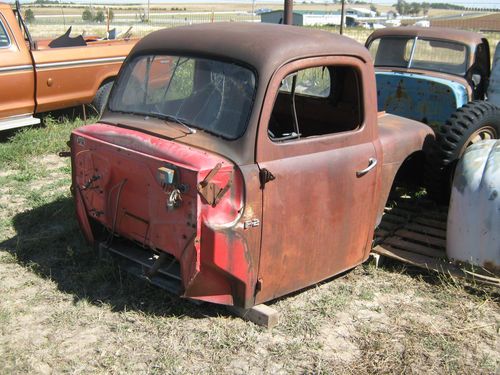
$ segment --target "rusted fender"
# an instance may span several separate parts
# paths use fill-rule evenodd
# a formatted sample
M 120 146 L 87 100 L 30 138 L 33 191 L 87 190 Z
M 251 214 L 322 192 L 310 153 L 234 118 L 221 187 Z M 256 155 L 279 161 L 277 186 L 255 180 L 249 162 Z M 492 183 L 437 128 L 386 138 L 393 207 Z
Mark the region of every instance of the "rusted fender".
M 457 166 L 453 186 L 448 217 L 447 234 L 447 254 L 450 259 L 485 268 L 499 276 L 500 272 L 500 141 L 496 140 L 480 141 L 469 147 Z
M 427 149 L 435 140 L 435 135 L 432 129 L 428 126 L 422 123 L 393 115 L 385 114 L 380 114 L 378 124 L 379 136 L 383 153 L 382 178 L 382 183 L 376 225 L 380 223 L 384 208 L 397 172 L 405 160 L 410 156 L 420 151 Z

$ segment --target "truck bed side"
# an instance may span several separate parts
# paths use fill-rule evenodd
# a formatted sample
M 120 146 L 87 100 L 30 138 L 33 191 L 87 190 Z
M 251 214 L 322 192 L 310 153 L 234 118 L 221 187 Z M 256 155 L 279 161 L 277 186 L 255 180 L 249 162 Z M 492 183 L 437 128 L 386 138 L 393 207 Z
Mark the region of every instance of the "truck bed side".
M 101 84 L 105 81 L 116 76 L 122 63 L 137 40 L 124 40 L 79 47 L 53 48 L 32 51 L 35 64 L 37 88 L 36 100 L 37 104 L 37 113 L 91 102 Z
M 104 83 L 116 77 L 123 61 L 138 40 L 100 41 L 77 47 L 49 48 L 47 43 L 40 41 L 41 48 L 32 48 L 25 42 L 23 33 L 9 4 L 0 3 L 0 31 L 4 40 L 0 50 L 0 86 L 2 90 L 0 94 L 0 121 L 22 116 L 27 117 L 35 113 L 64 108 L 91 102 L 100 86 Z M 15 126 L 23 126 L 33 124 L 29 121 Z
M 383 153 L 382 180 L 382 184 L 376 225 L 380 223 L 381 217 L 395 177 L 402 164 L 411 156 L 423 150 L 429 143 L 433 141 L 435 136 L 433 130 L 428 126 L 422 123 L 397 116 L 383 113 L 379 113 L 378 126 L 379 136 Z

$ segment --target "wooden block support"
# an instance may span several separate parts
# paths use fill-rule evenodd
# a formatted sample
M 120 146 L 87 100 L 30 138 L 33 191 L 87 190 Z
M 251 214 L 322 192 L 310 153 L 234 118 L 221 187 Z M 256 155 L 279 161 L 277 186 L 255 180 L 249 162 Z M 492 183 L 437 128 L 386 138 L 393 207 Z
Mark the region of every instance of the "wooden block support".
M 228 307 L 231 312 L 244 319 L 252 322 L 260 326 L 266 327 L 268 329 L 272 328 L 279 324 L 279 315 L 278 311 L 264 304 L 260 304 L 253 307 L 249 309 L 245 309 L 238 307 L 233 307 L 235 306 Z

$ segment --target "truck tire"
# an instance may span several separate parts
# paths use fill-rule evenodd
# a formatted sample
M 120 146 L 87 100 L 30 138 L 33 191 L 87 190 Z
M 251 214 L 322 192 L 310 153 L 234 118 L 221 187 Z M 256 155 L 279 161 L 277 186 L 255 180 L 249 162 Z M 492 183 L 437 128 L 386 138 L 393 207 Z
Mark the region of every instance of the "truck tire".
M 108 99 L 111 89 L 113 85 L 114 81 L 110 81 L 101 86 L 98 90 L 91 104 L 95 109 L 98 113 L 100 115 L 103 111 Z
M 464 153 L 467 147 L 481 140 L 490 139 L 498 139 L 500 135 L 500 109 L 490 103 L 483 101 L 473 101 L 458 109 L 445 124 L 440 127 L 436 135 L 436 142 L 433 148 L 427 155 L 426 168 L 426 186 L 428 191 L 433 198 L 446 204 L 450 195 L 452 180 L 456 164 Z

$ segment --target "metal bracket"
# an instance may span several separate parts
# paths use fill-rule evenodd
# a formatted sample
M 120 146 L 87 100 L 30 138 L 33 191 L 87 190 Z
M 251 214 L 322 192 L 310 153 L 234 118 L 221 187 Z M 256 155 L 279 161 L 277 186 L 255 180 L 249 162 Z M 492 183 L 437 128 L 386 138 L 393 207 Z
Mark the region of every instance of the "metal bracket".
M 271 181 L 275 179 L 275 176 L 268 170 L 264 168 L 259 171 L 260 187 L 262 189 L 264 189 L 266 183 Z
M 197 185 L 197 189 L 199 193 L 204 199 L 208 204 L 215 207 L 232 185 L 233 181 L 233 175 L 232 171 L 228 181 L 226 185 L 222 188 L 216 184 L 209 181 L 217 174 L 217 173 L 221 168 L 221 163 L 218 163 L 202 181 Z

